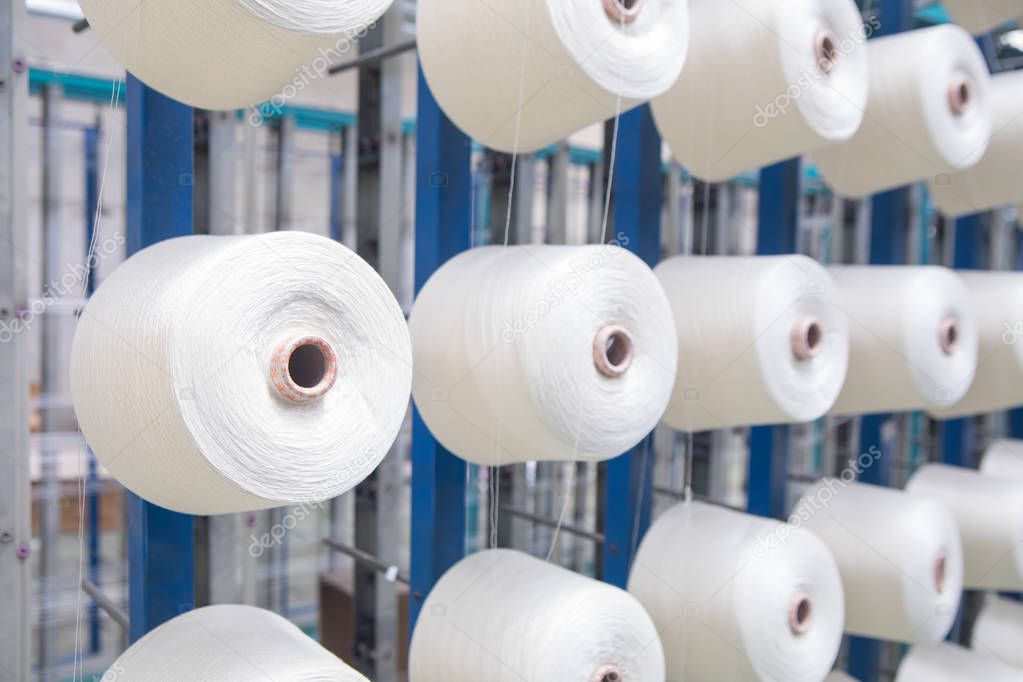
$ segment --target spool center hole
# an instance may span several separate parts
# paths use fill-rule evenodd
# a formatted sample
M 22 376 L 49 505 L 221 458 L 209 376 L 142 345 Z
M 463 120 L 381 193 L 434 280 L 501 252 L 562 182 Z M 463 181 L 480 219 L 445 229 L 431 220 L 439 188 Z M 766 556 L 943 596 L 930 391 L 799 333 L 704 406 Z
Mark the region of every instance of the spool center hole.
M 816 351 L 819 347 L 823 337 L 823 332 L 819 323 L 813 322 L 807 327 L 805 340 L 808 348 L 812 351 Z
M 605 674 L 602 679 L 602 682 L 620 682 L 621 677 L 617 671 L 610 671 Z
M 819 67 L 825 74 L 829 73 L 837 66 L 840 54 L 837 41 L 834 35 L 827 31 L 821 31 L 816 38 L 815 47 L 815 54 Z
M 605 12 L 610 19 L 616 23 L 630 23 L 634 21 L 642 10 L 642 6 L 645 0 L 602 0 Z
M 935 585 L 938 593 L 942 593 L 945 589 L 946 579 L 947 561 L 945 555 L 941 555 L 936 559 L 935 566 Z
M 607 341 L 605 349 L 605 355 L 610 366 L 615 367 L 619 367 L 626 361 L 630 354 L 631 350 L 631 341 L 623 334 L 617 332 L 610 335 Z
M 958 325 L 956 320 L 951 318 L 942 321 L 939 333 L 939 341 L 942 351 L 947 355 L 951 355 L 956 349 L 958 342 Z
M 328 362 L 321 348 L 312 344 L 304 344 L 295 348 L 289 357 L 288 364 L 288 372 L 293 382 L 298 386 L 304 388 L 313 388 L 322 382 L 327 372 Z
M 805 627 L 809 620 L 811 613 L 811 605 L 809 599 L 801 599 L 796 608 L 796 621 L 798 625 Z
M 964 79 L 952 83 L 949 88 L 948 96 L 950 108 L 954 114 L 961 115 L 965 113 L 971 106 L 973 94 L 971 83 Z

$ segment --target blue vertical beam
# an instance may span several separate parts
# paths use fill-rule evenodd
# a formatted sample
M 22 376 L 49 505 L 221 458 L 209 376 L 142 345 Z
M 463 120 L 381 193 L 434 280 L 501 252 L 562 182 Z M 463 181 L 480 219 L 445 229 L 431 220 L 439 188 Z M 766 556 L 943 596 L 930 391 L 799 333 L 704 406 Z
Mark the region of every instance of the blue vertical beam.
M 801 163 L 798 157 L 761 169 L 759 185 L 757 247 L 757 255 L 778 255 L 795 253 L 797 240 Z M 758 426 L 751 429 L 749 447 L 748 490 L 747 508 L 750 513 L 767 517 L 783 518 L 786 514 L 786 493 L 788 470 L 788 428 L 784 426 Z
M 609 235 L 653 267 L 660 258 L 660 226 L 663 179 L 661 165 L 661 141 L 648 106 L 644 105 L 622 115 L 620 119 L 612 190 L 614 235 Z M 651 434 L 631 450 L 607 463 L 604 491 L 605 519 L 605 536 L 602 580 L 623 588 L 627 582 L 634 550 L 651 522 L 654 458 L 653 440 Z
M 194 148 L 193 110 L 164 96 L 129 75 L 127 85 L 127 196 L 126 241 L 129 254 L 165 239 L 192 234 L 192 181 Z M 129 600 L 131 641 L 136 641 L 147 632 L 193 606 L 195 577 L 194 558 L 194 524 L 193 517 L 166 510 L 128 492 L 129 544 Z
M 418 293 L 433 272 L 454 255 L 470 247 L 471 148 L 469 139 L 443 114 L 432 94 L 420 69 L 418 89 L 415 269 L 415 288 Z M 442 447 L 428 430 L 418 411 L 413 412 L 411 527 L 411 580 L 410 621 L 413 629 L 425 598 L 442 573 L 464 556 L 466 519 L 465 504 L 467 465 Z
M 342 242 L 342 191 L 341 193 L 343 174 L 343 152 L 333 153 L 329 157 L 330 166 L 329 173 L 329 185 L 330 203 L 329 226 L 331 239 Z M 343 130 L 341 134 L 343 140 Z
M 98 191 L 99 182 L 98 171 L 98 147 L 100 132 L 98 127 L 86 128 L 84 135 L 85 189 L 86 263 L 88 283 L 86 296 L 90 295 L 94 288 L 92 263 L 89 259 L 89 250 L 95 235 L 96 212 L 99 200 Z M 101 529 L 98 466 L 95 456 L 90 447 L 88 454 L 87 485 L 86 505 L 88 525 L 88 570 L 89 580 L 96 585 L 100 585 L 100 562 L 99 541 Z M 99 608 L 93 601 L 89 608 L 89 649 L 91 654 L 98 654 L 102 648 Z

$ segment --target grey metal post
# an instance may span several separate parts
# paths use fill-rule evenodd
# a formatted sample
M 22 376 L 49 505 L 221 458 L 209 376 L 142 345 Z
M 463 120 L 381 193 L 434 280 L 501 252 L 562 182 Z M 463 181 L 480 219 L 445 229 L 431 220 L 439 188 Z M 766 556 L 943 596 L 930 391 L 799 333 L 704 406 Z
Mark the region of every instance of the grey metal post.
M 208 113 L 208 172 L 209 194 L 208 221 L 209 233 L 215 235 L 226 235 L 243 234 L 251 229 L 239 214 L 236 200 L 238 140 L 239 135 L 237 122 L 233 112 L 214 111 Z
M 277 136 L 276 175 L 276 209 L 274 226 L 276 230 L 287 230 L 292 229 L 294 217 L 293 212 L 294 162 L 294 142 L 296 127 L 295 119 L 291 116 L 285 115 L 279 119 L 276 131 Z

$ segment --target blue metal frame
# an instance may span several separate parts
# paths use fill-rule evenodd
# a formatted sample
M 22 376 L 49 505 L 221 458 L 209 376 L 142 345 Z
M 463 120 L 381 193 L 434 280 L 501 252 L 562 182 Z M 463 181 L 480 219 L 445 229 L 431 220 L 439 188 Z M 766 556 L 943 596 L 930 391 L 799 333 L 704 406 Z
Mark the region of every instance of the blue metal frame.
M 415 286 L 418 293 L 433 272 L 451 257 L 470 247 L 471 146 L 469 138 L 455 127 L 439 108 L 420 69 L 418 89 L 417 168 L 415 266 Z M 426 596 L 443 573 L 464 556 L 466 518 L 465 505 L 467 464 L 439 445 L 417 411 L 413 412 L 411 520 L 411 575 L 410 628 L 414 627 Z
M 89 447 L 86 492 L 86 507 L 88 527 L 88 538 L 87 542 L 89 579 L 94 585 L 99 585 L 101 564 L 100 557 L 100 485 L 97 460 L 93 451 Z M 96 212 L 99 200 L 98 148 L 100 136 L 99 127 L 91 127 L 84 130 L 85 191 L 86 257 L 95 235 Z M 98 654 L 102 648 L 99 606 L 93 602 L 89 607 L 89 649 L 91 654 Z M 86 264 L 88 281 L 86 296 L 90 295 L 94 288 L 92 263 L 87 260 Z
M 795 253 L 797 244 L 801 162 L 797 157 L 761 169 L 759 185 L 757 246 L 757 255 L 778 255 Z M 788 426 L 758 426 L 751 429 L 749 447 L 747 510 L 751 513 L 767 517 L 783 518 L 787 513 L 786 502 L 788 467 Z
M 653 267 L 660 258 L 660 229 L 663 183 L 661 163 L 661 141 L 648 106 L 644 105 L 622 115 L 619 121 L 613 184 L 613 223 L 616 234 L 610 236 Z M 652 433 L 630 451 L 606 463 L 604 553 L 602 580 L 622 588 L 626 586 L 634 552 L 651 521 L 652 505 L 652 485 L 655 456 Z
M 126 240 L 129 255 L 161 240 L 191 234 L 193 230 L 193 168 L 194 146 L 193 109 L 157 93 L 129 75 L 127 85 L 127 195 Z M 151 629 L 193 607 L 195 582 L 193 517 L 166 510 L 128 492 L 129 539 L 130 637 L 135 642 Z

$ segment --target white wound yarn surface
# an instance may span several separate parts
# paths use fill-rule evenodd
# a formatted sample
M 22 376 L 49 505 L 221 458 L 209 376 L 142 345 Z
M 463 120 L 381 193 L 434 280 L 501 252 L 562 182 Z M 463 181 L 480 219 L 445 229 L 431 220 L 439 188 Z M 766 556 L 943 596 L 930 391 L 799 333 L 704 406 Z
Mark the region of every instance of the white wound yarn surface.
M 366 678 L 329 652 L 283 617 L 264 609 L 241 605 L 214 605 L 187 612 L 157 627 L 131 646 L 112 664 L 103 678 L 136 682 L 249 682 L 255 680 L 272 680 L 276 682 L 369 682 Z
M 1002 662 L 956 645 L 947 643 L 913 646 L 903 659 L 896 674 L 895 682 L 1021 682 L 1023 675 Z
M 848 326 L 844 317 L 823 295 L 832 287 L 831 277 L 815 260 L 799 255 L 759 257 L 674 257 L 661 263 L 654 271 L 667 292 L 675 321 L 678 340 L 677 382 L 664 421 L 678 430 L 697 431 L 731 426 L 812 421 L 829 411 L 845 380 L 848 355 Z M 801 359 L 794 351 L 793 336 L 805 333 L 801 325 L 810 320 L 817 321 L 814 356 Z
M 967 168 L 978 162 L 985 153 L 992 130 L 989 91 L 989 73 L 982 54 L 969 33 L 959 27 L 946 24 L 879 38 L 867 44 L 870 67 L 870 89 L 864 120 L 857 132 L 848 141 L 818 150 L 813 155 L 816 164 L 830 186 L 840 194 L 857 197 L 897 187 L 944 173 Z M 959 115 L 950 106 L 950 93 L 963 83 L 970 90 L 970 103 Z
M 677 160 L 692 174 L 709 181 L 721 181 L 747 171 L 849 138 L 860 125 L 867 100 L 868 74 L 860 14 L 852 0 L 693 0 L 691 8 L 693 29 L 689 57 L 678 81 L 667 93 L 653 100 L 652 106 L 657 125 Z M 830 36 L 836 58 L 834 65 L 822 70 L 817 49 L 824 34 Z
M 850 356 L 846 381 L 832 410 L 832 414 L 856 414 L 914 410 L 954 404 L 965 395 L 973 379 L 977 364 L 978 333 L 969 293 L 963 280 L 951 270 L 934 266 L 837 266 L 828 268 L 835 282 L 828 296 L 834 305 L 847 316 L 850 336 Z
M 983 474 L 1004 479 L 1023 479 L 1023 440 L 1015 439 L 995 439 L 985 451 L 980 464 L 980 470 Z
M 1005 480 L 982 474 L 973 470 L 938 464 L 929 464 L 920 468 L 908 482 L 906 489 L 910 494 L 921 495 L 940 500 L 952 513 L 960 530 L 964 552 L 964 584 L 966 588 L 1017 591 L 1023 589 L 1023 488 L 1017 480 Z
M 1023 273 L 1007 272 L 956 270 L 968 289 L 972 311 L 977 323 L 979 342 L 977 368 L 969 389 L 959 401 L 949 406 L 934 406 L 929 410 L 933 416 L 941 418 L 979 414 L 1007 409 L 1023 404 L 1023 338 L 1017 337 L 1017 320 L 1023 322 Z
M 960 25 L 974 35 L 979 35 L 997 27 L 1002 24 L 1023 17 L 1023 0 L 942 0 L 944 5 L 953 22 Z
M 1019 646 L 1023 639 L 1023 604 L 1017 601 L 993 595 L 989 595 L 977 615 L 973 625 L 970 644 L 971 649 L 979 654 L 997 659 L 1023 672 L 1023 649 Z
M 481 247 L 459 254 L 437 270 L 420 292 L 409 318 L 415 365 L 412 394 L 424 420 L 439 441 L 453 453 L 469 461 L 489 465 L 535 460 L 599 460 L 616 456 L 634 446 L 654 428 L 668 404 L 676 367 L 677 348 L 669 303 L 654 274 L 639 258 L 618 246 L 551 246 Z M 631 339 L 631 361 L 618 376 L 606 376 L 597 367 L 594 345 L 602 330 L 621 328 Z M 625 352 L 630 344 L 622 341 L 612 350 Z
M 414 629 L 409 658 L 409 682 L 600 682 L 606 672 L 616 671 L 623 682 L 665 680 L 664 654 L 657 630 L 640 604 L 625 591 L 574 573 L 515 550 L 488 550 L 466 557 L 443 575 L 428 596 Z
M 153 503 L 189 514 L 219 514 L 331 499 L 354 487 L 376 467 L 394 441 L 407 410 L 411 372 L 411 348 L 402 312 L 382 279 L 360 257 L 334 241 L 303 232 L 280 232 L 263 235 L 234 237 L 190 236 L 158 243 L 132 256 L 105 280 L 83 311 L 72 343 L 71 393 L 81 429 L 101 462 L 122 484 Z M 334 384 L 319 383 L 323 395 L 302 403 L 288 399 L 270 383 L 274 352 L 294 339 L 316 337 L 328 344 L 337 361 Z
M 990 83 L 992 122 L 991 138 L 984 156 L 972 167 L 930 177 L 929 182 L 930 192 L 935 204 L 947 217 L 958 217 L 1017 203 L 1023 200 L 1023 179 L 1017 171 L 1018 160 L 1023 154 L 1023 93 L 1023 72 L 1007 72 L 992 76 Z
M 631 572 L 628 589 L 646 608 L 660 632 L 666 655 L 669 682 L 735 682 L 754 681 L 819 682 L 833 666 L 840 645 L 843 616 L 843 595 L 838 571 L 828 549 L 811 534 L 775 521 L 695 502 L 674 506 L 656 520 L 642 542 Z M 791 620 L 798 605 L 803 603 L 801 633 L 794 632 Z M 779 531 L 787 533 L 782 541 Z
M 261 103 L 292 88 L 307 87 L 312 80 L 324 77 L 327 61 L 337 61 L 352 50 L 352 45 L 389 6 L 393 0 L 161 0 L 80 0 L 81 8 L 105 47 L 125 68 L 152 88 L 192 106 L 217 110 L 235 109 Z
M 810 487 L 794 508 L 791 518 L 800 520 L 802 527 L 814 533 L 829 547 L 839 567 L 846 598 L 845 631 L 852 634 L 902 642 L 935 642 L 944 639 L 954 623 L 963 584 L 963 549 L 953 515 L 936 500 L 874 485 L 847 482 L 843 479 L 824 479 Z
M 431 91 L 448 117 L 476 141 L 497 150 L 527 152 L 541 149 L 589 125 L 613 117 L 619 108 L 624 111 L 665 91 L 676 81 L 686 59 L 690 32 L 688 0 L 645 0 L 634 4 L 635 18 L 624 23 L 611 19 L 604 6 L 620 7 L 620 0 L 419 0 L 417 8 L 417 44 L 422 67 Z

